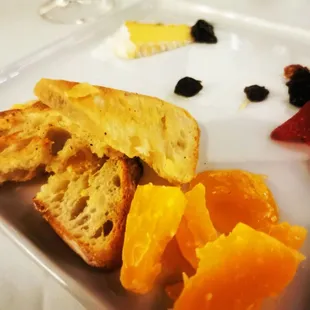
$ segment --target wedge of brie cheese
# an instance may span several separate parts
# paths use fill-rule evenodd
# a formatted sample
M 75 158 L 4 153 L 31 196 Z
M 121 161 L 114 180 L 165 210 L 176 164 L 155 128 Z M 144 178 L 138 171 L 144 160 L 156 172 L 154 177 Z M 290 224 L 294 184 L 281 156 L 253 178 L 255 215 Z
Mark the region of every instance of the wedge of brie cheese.
M 153 55 L 162 52 L 178 48 L 189 44 L 194 41 L 191 34 L 191 27 L 187 25 L 177 25 L 151 24 L 129 21 L 127 21 L 114 36 L 113 41 L 113 47 L 115 54 L 119 57 L 129 59 L 144 57 Z

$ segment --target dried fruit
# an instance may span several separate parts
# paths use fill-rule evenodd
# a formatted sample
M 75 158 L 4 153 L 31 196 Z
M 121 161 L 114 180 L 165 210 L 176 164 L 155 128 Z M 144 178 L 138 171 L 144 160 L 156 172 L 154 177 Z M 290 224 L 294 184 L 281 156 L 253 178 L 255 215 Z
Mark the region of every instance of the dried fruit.
M 217 43 L 217 37 L 215 36 L 214 29 L 213 25 L 212 25 L 204 20 L 198 20 L 194 26 L 192 26 L 191 30 L 191 34 L 195 42 L 200 43 Z
M 215 240 L 217 237 L 217 233 L 211 221 L 207 207 L 206 209 L 205 193 L 205 189 L 202 184 L 198 184 L 186 193 L 187 205 L 176 236 L 180 249 L 183 255 L 191 264 L 195 270 L 198 266 L 198 260 L 196 254 L 196 249 L 204 246 L 207 242 Z
M 175 87 L 174 93 L 185 97 L 190 97 L 194 96 L 200 92 L 203 87 L 201 84 L 201 81 L 196 80 L 190 77 L 183 77 L 185 78 L 180 79 Z
M 218 171 L 206 171 L 201 173 L 191 182 L 190 187 L 193 188 L 196 184 L 201 183 L 205 186 L 206 194 L 207 207 L 210 213 L 210 216 L 215 229 L 221 233 L 229 233 L 240 222 L 244 223 L 256 229 L 278 223 L 278 208 L 271 192 L 266 185 L 264 176 L 240 170 L 220 170 Z
M 268 97 L 269 93 L 269 90 L 262 86 L 257 85 L 253 85 L 251 86 L 245 87 L 244 91 L 249 101 L 254 102 L 260 102 L 264 100 Z
M 183 290 L 184 286 L 183 282 L 177 282 L 177 283 L 169 285 L 168 284 L 165 288 L 165 291 L 168 297 L 174 301 L 178 299 L 181 294 L 182 290 Z
M 289 76 L 289 80 L 286 84 L 288 88 L 289 97 L 289 101 L 293 106 L 301 107 L 305 104 L 310 100 L 310 72 L 307 67 L 303 67 L 299 65 L 292 65 L 284 68 L 284 73 L 288 78 Z
M 305 240 L 307 235 L 307 231 L 304 227 L 298 226 L 291 226 L 289 223 L 285 222 L 284 223 L 276 224 L 277 225 L 273 225 L 261 230 L 280 241 L 289 247 L 290 247 L 296 250 L 299 250 L 302 246 Z
M 292 280 L 301 261 L 305 259 L 303 255 L 264 233 L 259 232 L 240 222 L 229 236 L 221 236 L 213 242 L 207 243 L 205 247 L 197 251 L 200 261 L 196 274 L 184 283 L 184 288 L 174 307 L 175 310 L 187 310 L 196 309 L 215 310 L 232 309 L 237 310 L 254 309 L 258 307 L 263 299 L 269 297 L 278 295 Z
M 183 256 L 180 249 L 177 241 L 175 237 L 167 244 L 164 252 L 162 256 L 162 271 L 160 276 L 163 283 L 174 283 L 180 281 L 182 278 L 182 274 L 184 273 L 189 276 L 192 276 L 195 272 L 195 271 L 187 260 Z
M 294 64 L 292 65 L 286 66 L 284 69 L 284 76 L 286 79 L 290 79 L 295 73 L 297 70 L 302 69 L 307 67 L 304 67 L 298 64 Z
M 272 139 L 280 141 L 301 143 L 310 144 L 310 100 L 292 117 L 284 123 L 272 131 L 271 136 Z
M 161 261 L 163 253 L 168 243 L 175 235 L 184 212 L 185 207 L 187 202 L 185 196 L 180 188 L 174 187 L 156 186 L 150 184 L 142 186 L 138 186 L 127 219 L 125 237 L 122 256 L 123 262 L 120 279 L 123 287 L 136 293 L 143 294 L 149 292 L 153 287 L 156 279 L 161 271 L 162 267 Z

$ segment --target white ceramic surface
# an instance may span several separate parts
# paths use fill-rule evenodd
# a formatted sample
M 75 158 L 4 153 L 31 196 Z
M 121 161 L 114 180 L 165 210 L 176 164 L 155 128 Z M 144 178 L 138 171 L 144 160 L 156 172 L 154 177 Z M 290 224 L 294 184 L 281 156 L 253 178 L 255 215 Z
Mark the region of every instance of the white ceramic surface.
M 40 310 L 65 309 L 70 310 L 80 310 L 84 309 L 71 294 L 66 291 L 58 282 L 39 266 L 25 253 L 6 235 L 0 230 L 0 310 L 19 310 L 23 309 Z M 40 0 L 22 1 L 24 0 L 11 0 L 9 1 L 0 1 L 0 36 L 1 40 L 0 49 L 0 68 L 10 64 L 25 56 L 65 35 L 67 35 L 72 31 L 77 30 L 77 27 L 67 26 L 57 26 L 47 23 L 40 19 L 37 13 L 37 9 L 41 2 Z
M 283 147 L 268 138 L 270 131 L 297 111 L 287 103 L 287 91 L 282 78 L 283 66 L 293 63 L 310 64 L 309 51 L 310 35 L 306 30 L 310 24 L 301 12 L 308 7 L 307 3 L 300 2 L 300 7 L 292 9 L 289 2 L 283 1 L 280 12 L 274 19 L 269 11 L 276 8 L 277 1 L 259 4 L 255 0 L 252 9 L 240 0 L 236 2 L 236 12 L 225 0 L 214 7 L 208 5 L 210 1 L 205 2 L 165 0 L 157 7 L 150 7 L 150 3 L 114 16 L 104 28 L 99 24 L 80 34 L 75 35 L 65 42 L 5 69 L 0 76 L 0 97 L 2 110 L 14 103 L 24 101 L 32 97 L 32 87 L 41 76 L 90 82 L 156 96 L 184 107 L 198 119 L 202 132 L 200 157 L 198 170 L 218 168 L 242 168 L 268 175 L 270 185 L 282 211 L 282 217 L 293 223 L 310 227 L 310 202 L 309 148 Z M 73 254 L 61 242 L 31 208 L 29 190 L 35 191 L 35 184 L 31 188 L 6 186 L 0 193 L 0 208 L 2 224 L 8 233 L 31 252 L 38 262 L 50 271 L 86 305 L 95 309 L 100 305 L 106 309 L 121 309 L 126 306 L 138 309 L 159 309 L 160 296 L 155 293 L 138 300 L 121 290 L 114 274 L 105 275 L 88 268 Z M 152 57 L 129 61 L 116 59 L 101 42 L 116 29 L 124 19 L 140 19 L 167 22 L 192 23 L 199 18 L 204 18 L 214 22 L 219 41 L 217 45 L 193 45 Z M 309 309 L 308 293 L 309 264 L 306 260 L 291 286 L 276 305 L 277 310 L 298 310 Z M 186 74 L 202 81 L 204 88 L 200 94 L 190 99 L 183 99 L 173 94 L 175 83 Z M 244 100 L 243 87 L 254 83 L 265 85 L 271 92 L 268 100 L 259 104 L 252 104 L 243 110 L 238 110 Z M 286 24 L 283 15 L 289 12 L 299 12 L 301 17 Z M 303 251 L 309 255 L 310 246 L 308 238 Z M 276 309 L 274 304 L 268 304 L 264 309 Z M 10 201 L 14 195 L 14 204 Z M 98 52 L 103 56 L 98 58 Z

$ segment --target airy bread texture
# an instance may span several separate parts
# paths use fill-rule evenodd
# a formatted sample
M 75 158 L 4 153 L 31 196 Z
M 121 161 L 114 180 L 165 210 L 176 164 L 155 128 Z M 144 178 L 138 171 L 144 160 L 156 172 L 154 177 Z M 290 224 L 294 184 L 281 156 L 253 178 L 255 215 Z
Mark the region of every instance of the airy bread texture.
M 0 112 L 0 135 L 2 136 L 7 135 L 11 133 L 19 132 L 21 136 L 28 138 L 34 136 L 45 136 L 51 127 L 69 128 L 70 121 L 57 111 L 51 109 L 40 101 L 35 101 L 33 102 L 28 102 L 23 105 L 22 104 L 14 105 L 14 108 L 9 110 Z
M 46 185 L 42 186 L 41 190 L 33 200 L 36 208 L 64 241 L 91 266 L 110 268 L 117 267 L 121 262 L 121 255 L 125 229 L 126 219 L 135 190 L 142 173 L 142 167 L 138 159 L 119 158 L 121 159 L 107 159 L 98 169 L 98 165 L 85 171 L 78 170 L 74 164 L 65 171 L 51 176 Z
M 60 80 L 41 79 L 35 87 L 35 93 L 42 102 L 57 110 L 86 131 L 80 133 L 83 140 L 90 141 L 92 152 L 101 157 L 108 152 L 111 148 L 124 154 L 131 158 L 139 157 L 155 170 L 160 176 L 174 183 L 187 183 L 193 179 L 197 165 L 200 133 L 198 125 L 194 118 L 185 110 L 156 98 L 103 87 Z
M 38 174 L 43 172 L 45 167 L 52 159 L 51 153 L 52 145 L 51 141 L 36 136 L 29 138 L 21 139 L 17 133 L 0 137 L 0 185 L 6 181 L 27 181 L 32 179 Z
M 0 184 L 6 181 L 28 181 L 42 172 L 48 172 L 52 173 L 46 185 L 42 186 L 41 190 L 34 199 L 35 207 L 43 216 L 66 243 L 90 265 L 98 267 L 112 268 L 120 265 L 126 219 L 135 190 L 142 174 L 142 166 L 138 158 L 130 159 L 119 153 L 113 158 L 109 159 L 105 156 L 99 157 L 90 150 L 91 143 L 83 139 L 83 129 L 78 125 L 73 123 L 63 115 L 40 102 L 31 102 L 24 104 L 15 105 L 13 109 L 0 113 Z M 107 154 L 111 154 L 111 149 L 107 148 Z
M 13 109 L 0 112 L 0 183 L 7 181 L 26 181 L 45 171 L 50 172 L 61 172 L 65 170 L 68 165 L 78 161 L 85 163 L 92 162 L 93 167 L 95 161 L 99 161 L 98 157 L 90 151 L 88 142 L 84 141 L 78 136 L 79 132 L 76 128 L 77 126 L 73 124 L 65 117 L 57 111 L 51 109 L 39 101 L 35 101 L 24 104 L 15 105 Z M 88 168 L 84 167 L 85 171 Z

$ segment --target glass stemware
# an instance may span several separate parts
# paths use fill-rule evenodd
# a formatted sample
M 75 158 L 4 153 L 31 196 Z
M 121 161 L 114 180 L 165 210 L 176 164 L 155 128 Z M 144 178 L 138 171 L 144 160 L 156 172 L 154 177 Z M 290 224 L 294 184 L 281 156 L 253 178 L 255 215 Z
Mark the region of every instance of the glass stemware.
M 49 0 L 41 5 L 39 9 L 39 13 L 41 17 L 45 19 L 55 23 L 68 24 L 82 24 L 95 21 L 112 9 L 115 5 L 114 0 Z

